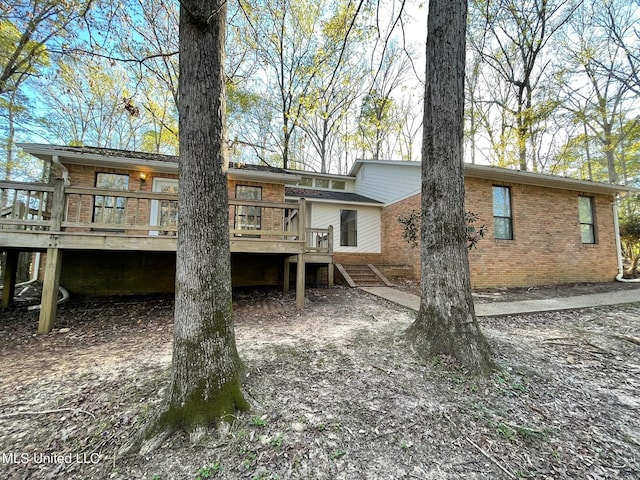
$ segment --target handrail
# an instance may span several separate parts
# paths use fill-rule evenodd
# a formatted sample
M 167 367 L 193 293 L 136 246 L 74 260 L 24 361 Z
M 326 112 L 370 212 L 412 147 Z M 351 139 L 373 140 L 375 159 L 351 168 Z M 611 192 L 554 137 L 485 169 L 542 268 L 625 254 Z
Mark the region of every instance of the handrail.
M 65 194 L 93 195 L 95 196 L 121 197 L 138 199 L 161 200 L 165 200 L 178 201 L 178 194 L 154 192 L 131 191 L 127 190 L 115 190 L 90 187 L 65 187 Z
M 263 201 L 247 200 L 229 199 L 227 203 L 231 206 L 249 206 L 270 208 L 291 209 L 299 209 L 299 203 L 283 202 L 269 202 Z
M 48 230 L 51 226 L 50 208 L 47 208 L 47 204 L 50 200 L 54 191 L 54 187 L 48 184 L 13 181 L 0 181 L 0 228 L 14 230 Z
M 12 181 L 0 181 L 0 189 L 26 190 L 35 191 L 49 192 L 53 192 L 53 186 L 47 184 L 41 183 L 22 182 Z
M 333 253 L 333 226 L 329 226 L 328 228 L 315 228 L 313 227 L 305 229 L 306 247 L 305 246 L 307 252 L 327 253 Z

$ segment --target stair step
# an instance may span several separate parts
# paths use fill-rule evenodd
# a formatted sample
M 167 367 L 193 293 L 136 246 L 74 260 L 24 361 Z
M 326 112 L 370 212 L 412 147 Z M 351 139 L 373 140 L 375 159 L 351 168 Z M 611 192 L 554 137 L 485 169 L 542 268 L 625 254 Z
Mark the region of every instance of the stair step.
M 338 269 L 343 273 L 351 287 L 358 286 L 381 286 L 390 285 L 387 280 L 383 278 L 382 274 L 372 265 L 367 265 L 359 264 L 355 265 L 343 264 L 337 264 Z

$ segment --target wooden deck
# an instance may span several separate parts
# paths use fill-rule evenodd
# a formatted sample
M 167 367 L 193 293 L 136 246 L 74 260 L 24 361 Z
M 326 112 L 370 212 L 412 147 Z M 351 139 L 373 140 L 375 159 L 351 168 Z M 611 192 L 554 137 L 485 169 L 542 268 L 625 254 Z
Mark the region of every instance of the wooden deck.
M 8 251 L 7 269 L 5 273 L 2 305 L 6 306 L 12 297 L 15 273 L 12 268 L 19 251 L 47 251 L 39 331 L 45 333 L 51 330 L 55 320 L 57 294 L 63 250 L 176 251 L 178 229 L 177 194 L 65 186 L 59 178 L 53 185 L 16 182 L 0 182 L 0 251 Z M 297 202 L 266 202 L 229 199 L 229 219 L 230 249 L 231 253 L 282 254 L 286 256 L 285 275 L 288 280 L 290 263 L 296 263 L 296 304 L 300 309 L 304 304 L 304 284 L 306 257 L 313 263 L 327 264 L 329 271 L 333 272 L 333 228 L 307 228 L 304 221 L 306 217 L 304 198 Z

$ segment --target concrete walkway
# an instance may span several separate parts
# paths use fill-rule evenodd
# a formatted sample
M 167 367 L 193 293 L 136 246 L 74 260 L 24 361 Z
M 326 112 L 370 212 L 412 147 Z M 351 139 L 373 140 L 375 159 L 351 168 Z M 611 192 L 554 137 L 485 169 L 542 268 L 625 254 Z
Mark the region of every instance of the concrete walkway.
M 480 317 L 487 316 L 501 316 L 530 313 L 569 310 L 599 306 L 622 304 L 640 302 L 640 290 L 632 289 L 621 291 L 546 299 L 509 302 L 475 303 L 476 315 Z M 418 296 L 389 287 L 359 287 L 364 291 L 411 309 L 418 312 L 420 299 Z

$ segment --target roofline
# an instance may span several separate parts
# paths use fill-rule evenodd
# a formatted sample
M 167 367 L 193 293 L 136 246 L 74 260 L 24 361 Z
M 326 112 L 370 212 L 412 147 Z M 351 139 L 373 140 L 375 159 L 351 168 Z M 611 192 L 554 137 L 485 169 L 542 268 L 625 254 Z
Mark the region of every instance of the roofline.
M 301 176 L 312 176 L 317 177 L 334 179 L 341 180 L 355 180 L 355 177 L 350 175 L 337 174 L 327 173 L 320 173 L 311 171 L 307 171 L 292 169 L 284 169 L 289 173 Z
M 26 152 L 44 161 L 52 162 L 55 156 L 65 159 L 67 163 L 79 165 L 100 166 L 114 168 L 121 168 L 140 170 L 148 170 L 161 173 L 178 174 L 178 156 L 162 155 L 166 157 L 173 157 L 176 161 L 162 161 L 122 156 L 110 156 L 89 152 L 79 152 L 68 150 L 67 147 L 46 144 L 24 143 L 16 144 Z M 288 173 L 284 174 L 271 172 L 248 170 L 236 168 L 229 168 L 228 172 L 229 178 L 240 179 L 269 181 L 273 183 L 286 183 L 299 180 L 301 176 Z
M 300 175 L 286 174 L 282 174 L 270 172 L 264 172 L 252 170 L 248 170 L 233 168 L 228 168 L 228 177 L 232 179 L 241 179 L 251 181 L 264 181 L 270 183 L 276 183 L 286 185 L 292 181 L 297 181 L 301 179 Z
M 584 192 L 614 195 L 618 193 L 639 193 L 640 189 L 633 187 L 582 180 L 554 175 L 531 172 L 477 164 L 465 163 L 464 168 L 465 177 L 478 178 L 509 183 L 513 183 Z M 420 167 L 422 162 L 410 161 L 378 160 L 367 160 L 357 159 L 348 175 L 356 175 L 361 166 L 365 164 L 390 165 L 397 167 Z
M 391 165 L 396 166 L 400 165 L 407 166 L 420 166 L 422 162 L 414 161 L 392 160 L 376 160 L 360 159 L 356 159 L 356 160 L 349 171 L 347 175 L 353 177 L 355 177 L 362 164 L 370 164 Z
M 149 169 L 156 172 L 169 173 L 177 173 L 178 167 L 178 156 L 175 162 L 171 162 L 128 157 L 124 156 L 109 156 L 88 152 L 79 152 L 68 150 L 67 147 L 43 144 L 25 143 L 16 144 L 26 152 L 44 161 L 52 162 L 54 157 L 64 158 L 68 163 L 80 165 L 88 165 L 93 166 L 98 165 L 110 167 L 121 168 L 125 166 L 136 169 Z
M 494 167 L 483 165 L 465 163 L 465 176 L 475 178 L 544 187 L 576 191 L 588 193 L 616 195 L 618 193 L 625 193 L 629 192 L 634 193 L 640 192 L 637 188 L 626 186 L 582 180 L 567 177 Z
M 396 199 L 392 200 L 391 200 L 385 204 L 385 207 L 390 206 L 408 199 L 417 195 L 421 195 L 421 189 L 419 189 L 414 191 Z

